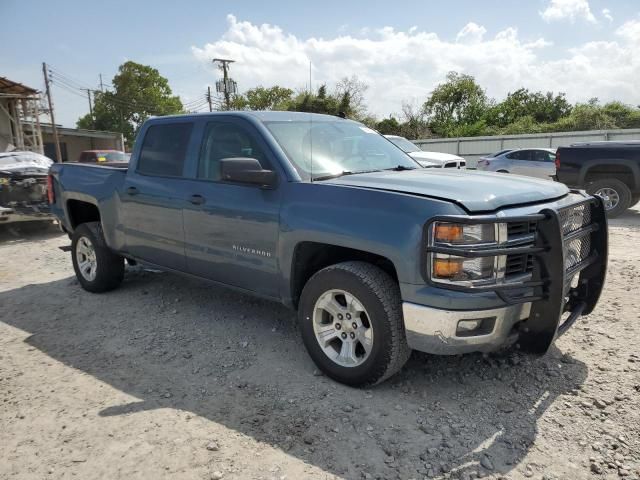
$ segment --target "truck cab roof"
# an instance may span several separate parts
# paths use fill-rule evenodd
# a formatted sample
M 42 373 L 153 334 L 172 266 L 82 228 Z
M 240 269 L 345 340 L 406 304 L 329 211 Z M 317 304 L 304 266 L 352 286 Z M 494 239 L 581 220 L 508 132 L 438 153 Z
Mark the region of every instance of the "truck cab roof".
M 593 142 L 575 143 L 570 145 L 569 148 L 615 148 L 636 147 L 640 147 L 640 140 L 631 140 L 627 141 L 599 141 Z M 566 147 L 560 147 L 563 148 L 568 148 Z
M 199 119 L 205 117 L 219 117 L 230 116 L 243 117 L 249 119 L 255 119 L 261 122 L 280 121 L 284 122 L 289 121 L 331 122 L 339 121 L 350 122 L 354 121 L 336 116 L 325 114 L 302 112 L 276 111 L 224 111 L 222 112 L 212 112 L 171 115 L 159 117 L 152 117 L 147 121 L 152 123 L 168 121 L 179 119 L 190 119 L 188 118 Z

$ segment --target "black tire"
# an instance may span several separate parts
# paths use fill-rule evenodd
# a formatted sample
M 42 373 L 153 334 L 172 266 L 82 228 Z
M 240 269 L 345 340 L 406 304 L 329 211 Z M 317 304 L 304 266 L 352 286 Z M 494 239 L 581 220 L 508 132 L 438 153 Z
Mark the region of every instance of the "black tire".
M 613 178 L 611 179 L 604 179 L 591 182 L 586 189 L 588 193 L 594 195 L 598 192 L 604 189 L 608 189 L 617 193 L 618 200 L 613 208 L 605 210 L 608 218 L 615 218 L 619 216 L 631 206 L 632 198 L 631 190 L 629 188 L 625 183 L 617 179 Z
M 112 290 L 119 286 L 123 279 L 124 275 L 124 259 L 107 247 L 100 222 L 90 222 L 79 225 L 72 234 L 72 248 L 71 253 L 74 270 L 77 278 L 82 287 L 86 290 L 93 293 L 100 293 Z M 90 278 L 81 272 L 79 265 L 81 261 L 78 257 L 82 255 L 78 253 L 78 241 L 88 242 L 95 253 L 95 262 L 96 266 L 94 278 Z
M 410 356 L 411 351 L 407 344 L 402 313 L 401 297 L 398 284 L 386 272 L 375 266 L 365 262 L 354 261 L 336 264 L 323 269 L 312 276 L 306 284 L 301 295 L 298 312 L 302 337 L 309 354 L 319 369 L 332 379 L 348 385 L 360 387 L 380 383 L 400 370 Z M 344 290 L 356 297 L 366 310 L 373 333 L 372 346 L 367 358 L 359 366 L 342 366 L 332 360 L 322 349 L 314 331 L 314 308 L 318 299 L 328 291 L 333 289 Z
M 496 173 L 509 173 L 508 171 L 504 170 L 497 170 Z

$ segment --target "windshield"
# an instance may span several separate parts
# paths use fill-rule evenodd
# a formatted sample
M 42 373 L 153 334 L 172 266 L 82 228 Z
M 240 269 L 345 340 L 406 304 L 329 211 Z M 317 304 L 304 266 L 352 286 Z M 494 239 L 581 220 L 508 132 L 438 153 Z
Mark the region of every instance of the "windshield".
M 386 137 L 390 141 L 405 152 L 407 153 L 418 152 L 422 150 L 410 141 L 403 137 Z
M 489 158 L 494 158 L 496 157 L 512 151 L 511 149 L 506 149 L 497 152 L 491 155 L 489 155 Z
M 107 162 L 128 162 L 128 158 L 124 152 L 115 151 L 113 152 L 100 152 L 96 154 L 98 161 Z
M 420 168 L 417 163 L 375 131 L 355 122 L 347 122 L 342 120 L 333 122 L 292 121 L 278 122 L 264 122 L 300 175 L 304 180 L 317 179 L 324 177 L 391 169 L 407 169 Z

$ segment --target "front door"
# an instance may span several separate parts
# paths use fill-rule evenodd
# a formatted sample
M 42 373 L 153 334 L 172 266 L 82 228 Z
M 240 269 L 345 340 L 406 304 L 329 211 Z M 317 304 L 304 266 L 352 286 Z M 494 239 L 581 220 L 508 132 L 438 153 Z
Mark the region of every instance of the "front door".
M 143 133 L 144 139 L 136 162 L 131 166 L 134 170 L 128 172 L 121 197 L 122 201 L 123 223 L 127 252 L 137 258 L 161 266 L 181 271 L 186 269 L 183 216 L 184 200 L 184 182 L 183 173 L 193 130 L 193 122 L 160 123 L 152 125 Z
M 279 227 L 280 189 L 265 189 L 257 186 L 226 183 L 220 177 L 220 160 L 224 158 L 256 158 L 264 168 L 273 168 L 275 162 L 268 147 L 249 122 L 239 118 L 228 118 L 209 122 L 205 125 L 202 143 L 200 147 L 197 179 L 189 181 L 185 199 L 184 221 L 187 268 L 190 273 L 206 278 L 252 291 L 263 295 L 275 297 L 279 296 L 278 279 L 277 246 Z

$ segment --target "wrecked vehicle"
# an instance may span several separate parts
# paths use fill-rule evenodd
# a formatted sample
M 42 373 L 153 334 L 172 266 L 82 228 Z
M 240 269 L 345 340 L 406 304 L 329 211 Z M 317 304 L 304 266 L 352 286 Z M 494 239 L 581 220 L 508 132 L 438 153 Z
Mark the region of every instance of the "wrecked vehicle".
M 541 354 L 580 317 L 593 311 L 604 284 L 607 261 L 607 223 L 602 199 L 569 189 L 563 184 L 524 177 L 451 169 L 426 169 L 376 132 L 354 121 L 323 115 L 292 112 L 223 112 L 208 114 L 159 117 L 148 120 L 141 128 L 128 167 L 56 163 L 51 169 L 51 208 L 71 238 L 71 257 L 80 286 L 93 293 L 114 289 L 123 281 L 125 259 L 207 280 L 280 302 L 297 310 L 303 342 L 315 363 L 329 377 L 357 387 L 381 382 L 402 368 L 412 349 L 442 355 L 494 350 L 518 343 L 522 350 Z
M 54 162 L 47 157 L 30 151 L 0 152 L 0 225 L 18 222 L 48 220 L 54 219 L 47 200 L 47 175 L 50 167 Z

